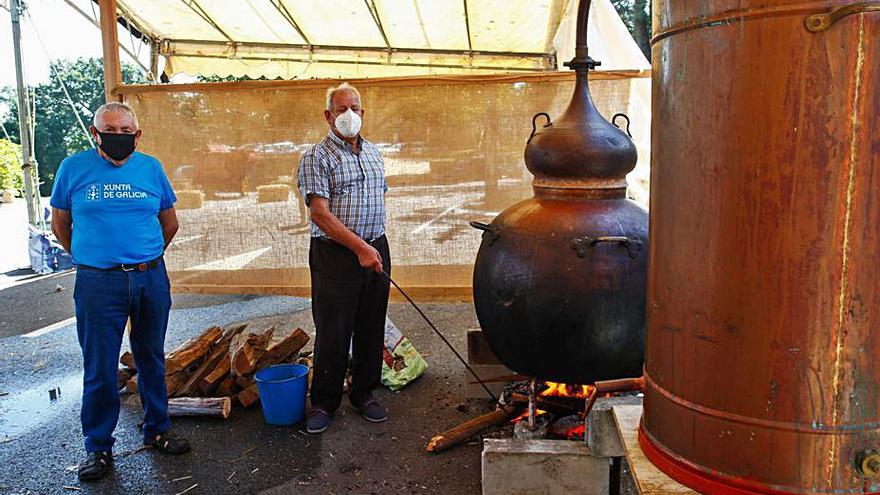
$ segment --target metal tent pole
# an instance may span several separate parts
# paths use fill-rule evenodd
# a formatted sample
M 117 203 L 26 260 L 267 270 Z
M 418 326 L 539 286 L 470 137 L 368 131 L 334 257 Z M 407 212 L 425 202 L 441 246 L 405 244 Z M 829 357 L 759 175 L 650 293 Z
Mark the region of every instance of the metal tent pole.
M 28 89 L 25 83 L 25 76 L 22 61 L 21 34 L 20 19 L 23 9 L 22 0 L 11 0 L 10 8 L 12 24 L 12 30 L 18 101 L 19 132 L 22 155 L 22 168 L 24 176 L 24 195 L 27 206 L 28 217 L 30 224 L 45 230 L 45 225 L 41 213 L 37 171 L 38 167 L 33 151 L 32 122 Z

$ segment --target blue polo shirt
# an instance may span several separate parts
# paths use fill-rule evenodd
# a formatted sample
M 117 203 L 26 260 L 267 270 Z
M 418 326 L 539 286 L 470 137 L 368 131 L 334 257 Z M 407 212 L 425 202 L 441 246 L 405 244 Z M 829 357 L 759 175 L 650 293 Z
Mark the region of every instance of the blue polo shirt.
M 95 148 L 68 157 L 61 164 L 56 176 L 50 204 L 54 208 L 71 211 L 72 220 L 71 254 L 74 264 L 103 268 L 148 261 L 160 257 L 164 250 L 164 239 L 158 217 L 158 212 L 172 207 L 177 198 L 159 162 L 151 156 L 135 152 L 123 166 L 118 167 L 101 157 Z

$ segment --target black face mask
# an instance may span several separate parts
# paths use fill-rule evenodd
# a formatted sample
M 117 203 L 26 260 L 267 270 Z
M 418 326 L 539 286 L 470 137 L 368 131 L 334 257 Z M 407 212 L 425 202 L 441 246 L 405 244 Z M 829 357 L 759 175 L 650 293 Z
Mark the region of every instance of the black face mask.
M 120 134 L 97 132 L 102 141 L 99 146 L 101 150 L 114 160 L 120 161 L 131 155 L 135 149 L 135 134 Z

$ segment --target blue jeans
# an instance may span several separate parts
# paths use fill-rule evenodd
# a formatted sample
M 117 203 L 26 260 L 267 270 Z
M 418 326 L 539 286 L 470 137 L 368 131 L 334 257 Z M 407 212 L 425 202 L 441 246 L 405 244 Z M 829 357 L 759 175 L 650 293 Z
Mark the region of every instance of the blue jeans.
M 77 271 L 74 294 L 78 339 L 83 352 L 84 370 L 84 383 L 81 416 L 86 452 L 110 451 L 115 440 L 112 435 L 118 421 L 120 402 L 117 386 L 117 370 L 121 344 L 127 319 L 131 319 L 130 343 L 137 369 L 139 394 L 144 408 L 143 434 L 145 438 L 153 437 L 169 429 L 171 425 L 167 409 L 167 397 L 165 381 L 164 342 L 171 304 L 170 287 L 164 263 L 143 272 L 103 271 L 80 267 Z

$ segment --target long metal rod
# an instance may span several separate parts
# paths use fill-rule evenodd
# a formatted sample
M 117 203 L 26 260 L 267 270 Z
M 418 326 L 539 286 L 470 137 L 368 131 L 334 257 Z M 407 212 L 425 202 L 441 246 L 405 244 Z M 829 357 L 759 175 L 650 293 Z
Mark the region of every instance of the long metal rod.
M 191 10 L 202 18 L 206 22 L 210 25 L 230 42 L 234 43 L 236 41 L 222 29 L 198 3 L 197 0 L 182 0 L 183 3 L 188 6 Z
M 338 45 L 298 44 L 288 43 L 247 42 L 246 41 L 235 42 L 236 49 L 240 51 L 278 50 L 300 50 L 306 53 L 310 50 L 321 51 L 321 50 L 350 52 L 385 53 L 390 49 L 386 47 L 361 47 Z M 514 59 L 550 59 L 551 55 L 541 52 L 511 52 L 492 50 L 463 50 L 449 49 L 393 47 L 389 50 L 395 53 L 460 56 L 479 56 L 484 55 L 489 56 L 506 57 Z M 226 41 L 212 40 L 182 39 L 165 39 L 169 51 L 173 56 L 176 47 L 189 45 L 196 49 L 209 48 L 228 48 L 230 44 Z
M 20 18 L 23 9 L 21 0 L 12 0 L 10 6 L 17 90 L 18 102 L 19 132 L 22 157 L 23 183 L 29 223 L 44 230 L 45 226 L 40 210 L 40 200 L 38 184 L 38 165 L 33 156 L 34 148 L 32 130 L 31 108 L 29 98 L 29 92 L 25 83 L 22 59 L 21 31 Z
M 546 68 L 529 68 L 498 66 L 492 66 L 474 65 L 466 67 L 450 64 L 412 63 L 372 61 L 354 60 L 338 60 L 328 59 L 326 60 L 321 60 L 321 63 L 330 64 L 357 65 L 367 65 L 438 68 L 461 69 L 465 68 L 469 69 L 517 72 L 547 72 Z M 260 56 L 237 56 L 235 60 L 273 61 L 311 63 L 316 61 L 306 58 L 280 57 L 268 55 L 264 57 Z M 216 59 L 219 57 L 195 53 L 175 53 L 173 56 L 192 58 L 199 58 Z
M 70 95 L 67 87 L 63 79 L 57 69 L 54 62 L 51 62 L 52 58 L 36 24 L 29 12 L 27 14 L 39 42 L 45 54 L 50 61 L 49 67 L 51 73 L 63 91 L 69 107 L 78 124 L 83 134 L 88 140 L 90 147 L 94 147 L 94 143 L 92 137 L 79 112 L 73 100 Z
M 470 22 L 468 9 L 467 0 L 463 0 L 464 17 L 467 37 L 468 45 L 468 51 L 473 53 L 472 38 L 470 26 Z
M 76 11 L 100 31 L 101 28 L 99 22 L 95 20 L 92 16 L 90 16 L 76 5 L 72 0 L 64 0 L 66 4 Z M 147 74 L 151 71 L 142 63 L 138 59 L 128 48 L 121 44 L 119 48 L 132 58 L 137 65 Z
M 297 32 L 302 38 L 309 47 L 311 47 L 311 43 L 309 39 L 293 17 L 287 8 L 282 2 L 282 0 L 271 0 L 270 2 L 279 12 L 282 16 Z
M 528 429 L 531 431 L 535 431 L 536 427 L 537 404 L 537 379 L 533 377 L 529 380 L 528 398 L 529 396 L 528 413 Z
M 446 338 L 437 328 L 413 300 L 408 295 L 388 274 L 383 271 L 383 274 L 390 282 L 416 310 L 453 353 L 477 381 L 490 397 L 498 404 L 499 400 L 497 397 L 487 386 L 483 381 L 475 372 Z
M 375 0 L 364 0 L 366 6 L 370 12 L 375 24 L 379 30 L 387 48 L 390 49 L 392 48 L 380 19 L 378 11 L 375 4 Z

